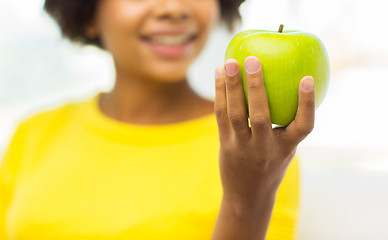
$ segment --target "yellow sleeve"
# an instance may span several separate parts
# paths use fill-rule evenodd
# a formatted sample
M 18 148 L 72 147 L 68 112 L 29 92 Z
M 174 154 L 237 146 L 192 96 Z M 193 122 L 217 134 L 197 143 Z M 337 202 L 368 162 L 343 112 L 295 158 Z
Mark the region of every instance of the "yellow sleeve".
M 22 146 L 23 142 L 23 134 L 22 126 L 19 126 L 11 140 L 5 153 L 0 163 L 0 239 L 6 240 L 7 238 L 6 230 L 7 214 L 8 208 L 11 201 L 18 171 L 19 168 L 23 150 Z

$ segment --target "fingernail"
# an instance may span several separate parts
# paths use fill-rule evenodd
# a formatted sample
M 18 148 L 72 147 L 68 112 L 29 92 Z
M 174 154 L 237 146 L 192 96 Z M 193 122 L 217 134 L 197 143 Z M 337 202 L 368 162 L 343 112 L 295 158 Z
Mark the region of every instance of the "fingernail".
M 257 57 L 253 56 L 250 56 L 246 58 L 245 63 L 245 70 L 248 72 L 246 73 L 252 74 L 257 73 L 259 69 L 259 61 Z
M 314 90 L 314 82 L 313 77 L 309 76 L 310 77 L 304 77 L 302 80 L 302 89 L 306 92 L 310 92 Z
M 230 76 L 235 76 L 233 75 L 237 74 L 238 70 L 239 70 L 239 66 L 236 60 L 235 60 L 230 59 L 225 62 L 225 70 L 227 75 Z
M 216 69 L 216 73 L 215 71 L 216 78 L 222 78 L 223 76 L 223 66 L 217 66 Z

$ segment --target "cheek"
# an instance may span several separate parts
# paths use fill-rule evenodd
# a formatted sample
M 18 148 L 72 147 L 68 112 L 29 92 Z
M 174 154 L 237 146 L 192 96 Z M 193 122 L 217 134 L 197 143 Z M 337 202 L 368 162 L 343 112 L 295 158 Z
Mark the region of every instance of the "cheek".
M 219 22 L 220 14 L 218 0 L 199 0 L 197 1 L 192 1 L 192 9 L 195 9 L 194 13 L 197 20 L 198 26 L 201 30 L 201 34 L 200 38 L 198 42 L 198 48 L 200 51 L 203 49 L 207 42 L 211 31 L 215 28 L 216 24 Z
M 196 11 L 195 12 L 197 19 L 206 27 L 210 29 L 212 29 L 216 24 L 219 20 L 220 16 L 220 8 L 218 0 L 207 0 L 203 1 L 199 0 L 200 1 L 193 1 L 193 7 Z
M 197 49 L 201 51 L 206 44 L 208 40 L 210 33 L 215 27 L 219 20 L 220 15 L 219 5 L 217 0 L 207 0 L 203 1 L 199 0 L 200 1 L 193 1 L 193 9 L 195 9 L 194 13 L 197 20 L 198 26 L 201 30 L 201 34 L 200 38 L 198 42 L 198 47 Z
M 140 4 L 135 4 L 129 1 L 122 1 L 106 0 L 101 4 L 100 9 L 98 13 L 98 23 L 100 35 L 104 43 L 107 50 L 114 52 L 116 48 L 120 49 L 123 44 L 129 44 L 129 42 L 134 40 L 137 36 L 136 33 L 140 24 L 144 17 L 146 12 L 149 7 L 146 3 Z

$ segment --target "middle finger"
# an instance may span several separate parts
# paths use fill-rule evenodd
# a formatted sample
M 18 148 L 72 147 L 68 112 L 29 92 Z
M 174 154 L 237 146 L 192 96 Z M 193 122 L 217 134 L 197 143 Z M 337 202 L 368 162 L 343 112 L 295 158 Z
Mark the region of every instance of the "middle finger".
M 263 74 L 260 61 L 254 56 L 250 56 L 245 59 L 245 67 L 246 73 L 245 73 L 247 88 L 249 107 L 249 114 L 252 132 L 252 136 L 255 137 L 261 138 L 268 133 L 272 129 L 269 109 L 267 96 L 264 83 Z

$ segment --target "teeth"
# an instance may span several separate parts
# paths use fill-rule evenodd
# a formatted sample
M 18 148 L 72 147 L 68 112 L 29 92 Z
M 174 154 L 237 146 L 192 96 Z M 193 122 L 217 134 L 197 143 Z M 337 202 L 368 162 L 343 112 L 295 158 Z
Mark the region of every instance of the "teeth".
M 178 45 L 182 44 L 186 42 L 190 39 L 190 36 L 186 34 L 182 34 L 180 35 L 163 35 L 153 36 L 150 38 L 152 42 L 153 42 L 164 45 L 170 46 L 174 45 Z

